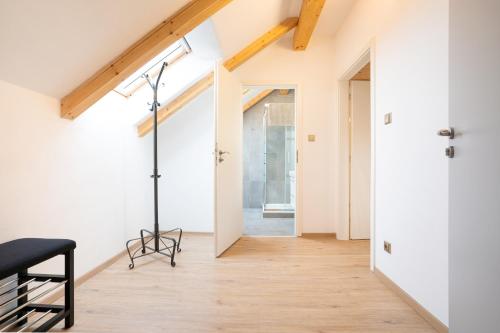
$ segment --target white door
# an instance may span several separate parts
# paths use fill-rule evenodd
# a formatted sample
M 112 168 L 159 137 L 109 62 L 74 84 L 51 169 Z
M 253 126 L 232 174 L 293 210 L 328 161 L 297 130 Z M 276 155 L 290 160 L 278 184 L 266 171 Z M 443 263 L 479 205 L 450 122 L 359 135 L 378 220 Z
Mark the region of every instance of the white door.
M 242 155 L 242 133 L 243 123 L 242 100 L 242 86 L 235 76 L 219 64 L 215 70 L 216 118 L 216 146 L 215 157 L 216 161 L 215 190 L 215 248 L 216 256 L 219 256 L 241 237 L 243 230 L 243 223 L 242 172 L 243 168 Z
M 449 145 L 454 146 L 455 156 L 449 159 L 449 188 L 450 192 L 449 205 L 449 229 L 450 333 L 486 332 L 499 332 L 500 320 L 498 302 L 500 298 L 500 122 L 500 91 L 498 78 L 500 73 L 500 23 L 498 16 L 500 9 L 500 1 L 463 1 L 450 1 L 450 64 L 449 68 L 450 90 L 450 125 L 455 127 L 456 134 L 454 139 L 449 139 Z
M 370 81 L 350 81 L 351 97 L 351 160 L 350 183 L 350 239 L 370 239 L 370 161 L 371 157 L 370 150 Z

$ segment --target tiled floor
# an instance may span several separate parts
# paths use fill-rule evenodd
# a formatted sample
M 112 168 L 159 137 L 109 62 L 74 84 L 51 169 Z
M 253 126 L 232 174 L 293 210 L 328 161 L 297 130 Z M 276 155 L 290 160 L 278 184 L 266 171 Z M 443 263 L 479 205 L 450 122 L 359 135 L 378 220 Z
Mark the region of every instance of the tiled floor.
M 259 236 L 295 236 L 295 218 L 262 218 L 262 209 L 244 209 L 244 235 Z

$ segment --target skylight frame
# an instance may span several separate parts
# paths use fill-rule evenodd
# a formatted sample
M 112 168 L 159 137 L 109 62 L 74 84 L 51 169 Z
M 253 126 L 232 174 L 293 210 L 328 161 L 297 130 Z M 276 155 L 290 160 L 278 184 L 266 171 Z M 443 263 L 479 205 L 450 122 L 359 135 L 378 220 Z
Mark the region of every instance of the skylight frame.
M 131 97 L 133 94 L 147 83 L 145 77 L 146 73 L 153 81 L 158 75 L 163 62 L 167 62 L 170 66 L 177 62 L 192 52 L 192 50 L 186 38 L 183 37 L 171 45 L 131 75 L 113 90 L 124 97 Z

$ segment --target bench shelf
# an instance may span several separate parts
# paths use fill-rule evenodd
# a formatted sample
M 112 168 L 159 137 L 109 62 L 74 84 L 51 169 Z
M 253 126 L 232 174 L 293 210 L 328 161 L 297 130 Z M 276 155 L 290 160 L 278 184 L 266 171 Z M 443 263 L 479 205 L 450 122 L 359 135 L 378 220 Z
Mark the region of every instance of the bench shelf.
M 31 330 L 39 332 L 46 332 L 64 319 L 65 329 L 74 325 L 74 251 L 76 244 L 73 240 L 59 239 L 24 238 L 0 244 L 0 280 L 10 279 L 0 286 L 0 332 L 22 331 Z M 64 274 L 49 274 L 29 273 L 28 269 L 58 255 L 63 255 L 65 259 Z M 64 288 L 64 305 L 39 303 L 60 288 Z

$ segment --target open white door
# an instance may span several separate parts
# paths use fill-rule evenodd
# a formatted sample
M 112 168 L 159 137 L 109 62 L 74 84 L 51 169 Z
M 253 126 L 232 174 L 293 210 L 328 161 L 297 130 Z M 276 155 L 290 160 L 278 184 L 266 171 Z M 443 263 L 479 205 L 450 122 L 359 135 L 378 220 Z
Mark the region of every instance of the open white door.
M 350 239 L 370 239 L 370 233 L 370 161 L 371 157 L 370 150 L 371 147 L 370 142 L 371 137 L 370 130 L 371 123 L 370 120 L 370 81 L 350 81 L 351 97 L 351 160 L 350 183 Z
M 241 237 L 243 230 L 243 192 L 242 185 L 243 179 L 242 172 L 243 168 L 242 145 L 243 114 L 242 109 L 242 85 L 233 74 L 226 70 L 222 64 L 218 64 L 215 72 L 216 116 L 216 146 L 215 157 L 216 161 L 215 180 L 215 252 L 218 257 Z

